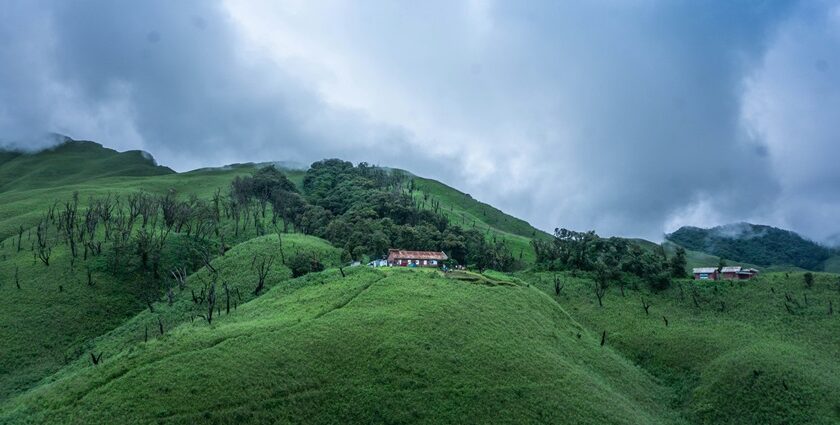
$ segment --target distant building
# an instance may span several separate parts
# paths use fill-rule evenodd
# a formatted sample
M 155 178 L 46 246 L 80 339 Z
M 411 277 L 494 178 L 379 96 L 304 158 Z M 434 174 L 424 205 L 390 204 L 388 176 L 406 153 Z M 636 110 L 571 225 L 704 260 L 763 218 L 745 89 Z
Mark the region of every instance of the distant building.
M 415 267 L 439 267 L 449 258 L 444 252 L 425 251 L 412 251 L 396 249 L 390 249 L 387 261 L 388 266 Z
M 753 268 L 744 268 L 740 266 L 729 266 L 721 268 L 721 274 L 723 279 L 734 280 L 745 280 L 750 279 L 758 275 L 759 271 Z
M 385 259 L 377 259 L 368 263 L 368 266 L 373 267 L 384 267 L 388 266 L 388 261 Z
M 701 268 L 693 268 L 693 276 L 695 280 L 719 280 L 719 273 L 717 268 L 713 267 L 703 267 Z

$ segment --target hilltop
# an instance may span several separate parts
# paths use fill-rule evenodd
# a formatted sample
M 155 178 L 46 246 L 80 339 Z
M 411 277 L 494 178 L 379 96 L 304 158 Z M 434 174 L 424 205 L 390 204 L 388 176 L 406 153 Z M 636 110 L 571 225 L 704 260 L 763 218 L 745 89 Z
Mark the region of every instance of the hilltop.
M 665 236 L 667 240 L 682 246 L 687 249 L 705 253 L 737 262 L 748 263 L 763 267 L 773 266 L 782 267 L 792 267 L 816 271 L 825 270 L 825 262 L 838 253 L 834 250 L 806 239 L 794 232 L 769 226 L 746 223 L 738 223 L 706 229 L 687 226 Z
M 150 154 L 139 150 L 120 152 L 103 147 L 101 144 L 89 141 L 78 141 L 63 137 L 62 142 L 53 147 L 33 153 L 9 151 L 0 151 L 0 192 L 41 188 L 78 183 L 95 179 L 114 176 L 132 177 L 165 175 L 175 173 L 170 168 L 158 165 Z

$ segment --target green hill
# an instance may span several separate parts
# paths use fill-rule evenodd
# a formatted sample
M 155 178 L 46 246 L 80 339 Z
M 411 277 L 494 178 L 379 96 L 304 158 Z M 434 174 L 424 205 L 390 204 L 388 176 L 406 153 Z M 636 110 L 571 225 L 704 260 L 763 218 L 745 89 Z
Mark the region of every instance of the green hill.
M 836 275 L 817 274 L 812 288 L 803 286 L 803 273 L 768 273 L 748 282 L 698 282 L 678 279 L 668 290 L 656 292 L 633 288 L 632 282 L 623 291 L 613 285 L 606 291 L 601 308 L 593 292 L 593 282 L 589 276 L 575 276 L 571 272 L 539 273 L 526 272 L 516 275 L 548 293 L 586 329 L 606 332 L 609 344 L 674 391 L 674 399 L 668 402 L 688 423 L 707 424 L 840 424 L 840 368 L 836 360 L 840 355 L 840 347 L 835 336 L 840 329 L 836 307 L 840 301 L 840 281 Z M 563 285 L 559 295 L 555 295 L 555 278 Z M 830 304 L 836 311 L 829 315 Z
M 170 282 L 130 270 L 116 274 L 109 265 L 114 260 L 104 255 L 71 264 L 66 242 L 55 223 L 48 225 L 51 250 L 50 266 L 45 266 L 36 256 L 37 226 L 52 207 L 60 213 L 65 203 L 77 197 L 83 213 L 91 199 L 119 199 L 125 209 L 128 198 L 141 193 L 159 197 L 173 192 L 184 203 L 194 196 L 201 202 L 208 203 L 217 191 L 225 192 L 235 178 L 253 173 L 258 167 L 252 163 L 180 173 L 158 166 L 148 156 L 137 153 L 118 153 L 91 142 L 69 141 L 53 149 L 33 154 L 7 153 L 10 160 L 0 164 L 0 175 L 25 177 L 0 181 L 4 190 L 0 191 L 0 335 L 6 349 L 0 351 L 0 399 L 27 389 L 66 364 L 84 356 L 86 347 L 93 338 L 108 333 L 145 308 L 148 286 L 163 291 Z M 183 234 L 173 234 L 168 239 L 162 255 L 161 266 L 165 274 L 173 267 L 191 264 L 196 267 L 191 238 Z M 232 218 L 224 217 L 220 229 L 226 233 L 225 244 L 235 247 L 267 230 L 254 228 L 252 218 L 249 225 L 235 232 Z M 287 169 L 286 174 L 293 184 L 301 187 L 305 171 Z M 291 233 L 284 236 L 290 256 L 295 252 L 295 240 L 305 235 Z M 448 210 L 458 210 L 478 203 L 463 195 L 463 201 Z M 478 226 L 490 233 L 503 233 L 478 219 Z M 337 252 L 325 265 L 338 265 L 340 251 Z M 239 268 L 251 270 L 251 263 L 244 258 Z M 219 236 L 212 235 L 208 243 L 219 244 Z M 447 195 L 447 199 L 460 199 L 460 194 Z M 96 236 L 101 240 L 103 233 L 101 224 Z M 87 285 L 89 269 L 94 285 Z M 106 255 L 111 242 L 105 242 Z M 246 216 L 240 223 L 249 223 Z M 232 287 L 240 282 L 230 281 Z
M 666 276 L 652 285 L 629 272 L 616 272 L 605 281 L 599 268 L 550 272 L 534 264 L 533 240 L 550 241 L 552 236 L 446 185 L 404 172 L 335 160 L 318 161 L 309 170 L 275 169 L 249 163 L 175 174 L 140 153 L 118 153 L 89 142 L 73 142 L 36 154 L 3 153 L 0 160 L 0 276 L 0 423 L 565 423 L 588 424 L 827 424 L 840 422 L 838 348 L 840 284 L 837 274 L 816 273 L 809 287 L 801 272 L 766 273 L 748 282 L 695 282 Z M 464 260 L 473 270 L 449 272 L 347 266 L 351 256 L 360 259 L 399 244 L 445 250 Z M 659 263 L 677 247 L 630 239 L 640 263 L 629 263 L 628 270 Z M 687 267 L 718 261 L 718 257 L 688 249 Z M 27 171 L 25 179 L 6 180 Z M 489 270 L 495 264 L 510 272 Z
M 355 268 L 343 279 L 337 271 L 308 277 L 277 288 L 212 325 L 188 323 L 155 340 L 106 358 L 96 367 L 80 367 L 4 406 L 5 420 L 38 423 L 74 422 L 239 423 L 291 422 L 324 423 L 447 423 L 470 417 L 470 422 L 514 423 L 571 421 L 577 423 L 666 423 L 672 418 L 659 402 L 667 393 L 644 373 L 609 349 L 599 347 L 598 337 L 582 329 L 555 302 L 535 289 L 513 283 L 499 286 L 480 285 L 445 278 L 435 272 L 385 271 Z
M 171 169 L 157 165 L 150 155 L 140 151 L 119 152 L 105 148 L 97 143 L 86 141 L 74 141 L 69 139 L 55 147 L 34 153 L 23 153 L 7 152 L 0 157 L 0 192 L 40 188 L 77 183 L 97 178 L 113 176 L 152 176 L 175 173 Z
M 666 235 L 667 239 L 688 249 L 739 262 L 749 263 L 764 267 L 773 266 L 791 266 L 811 270 L 822 270 L 822 264 L 836 253 L 833 250 L 806 239 L 794 232 L 769 226 L 739 223 L 707 229 L 692 227 L 682 227 L 673 233 Z

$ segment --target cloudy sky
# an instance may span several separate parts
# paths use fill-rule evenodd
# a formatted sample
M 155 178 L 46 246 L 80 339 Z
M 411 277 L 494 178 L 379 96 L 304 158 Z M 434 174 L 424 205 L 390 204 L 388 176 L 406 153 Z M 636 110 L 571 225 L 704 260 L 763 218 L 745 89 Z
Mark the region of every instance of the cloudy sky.
M 46 1 L 4 1 L 0 11 L 0 143 L 34 150 L 44 145 L 44 132 L 57 132 L 122 150 L 141 149 L 152 153 L 159 162 L 180 171 L 235 162 L 281 160 L 308 163 L 328 156 L 399 167 L 448 183 L 546 230 L 561 227 L 660 240 L 663 233 L 684 225 L 706 226 L 745 220 L 791 228 L 819 241 L 840 241 L 840 1 L 683 1 L 673 0 L 396 2 L 392 1 Z

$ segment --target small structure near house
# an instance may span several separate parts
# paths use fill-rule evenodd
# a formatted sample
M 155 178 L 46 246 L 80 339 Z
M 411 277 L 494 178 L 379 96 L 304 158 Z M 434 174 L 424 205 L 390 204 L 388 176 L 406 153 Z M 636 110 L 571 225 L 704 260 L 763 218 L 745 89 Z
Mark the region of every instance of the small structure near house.
M 693 274 L 694 280 L 719 280 L 719 273 L 717 268 L 713 267 L 702 267 L 700 268 L 693 268 Z
M 759 271 L 753 268 L 744 268 L 740 266 L 729 266 L 721 268 L 721 274 L 723 279 L 734 280 L 745 280 L 750 279 L 758 275 Z
M 445 253 L 432 251 L 414 251 L 395 249 L 389 249 L 389 253 L 387 263 L 390 266 L 405 267 L 441 267 L 448 257 Z
M 373 267 L 384 267 L 388 266 L 388 262 L 387 259 L 376 259 L 368 263 L 368 266 Z

